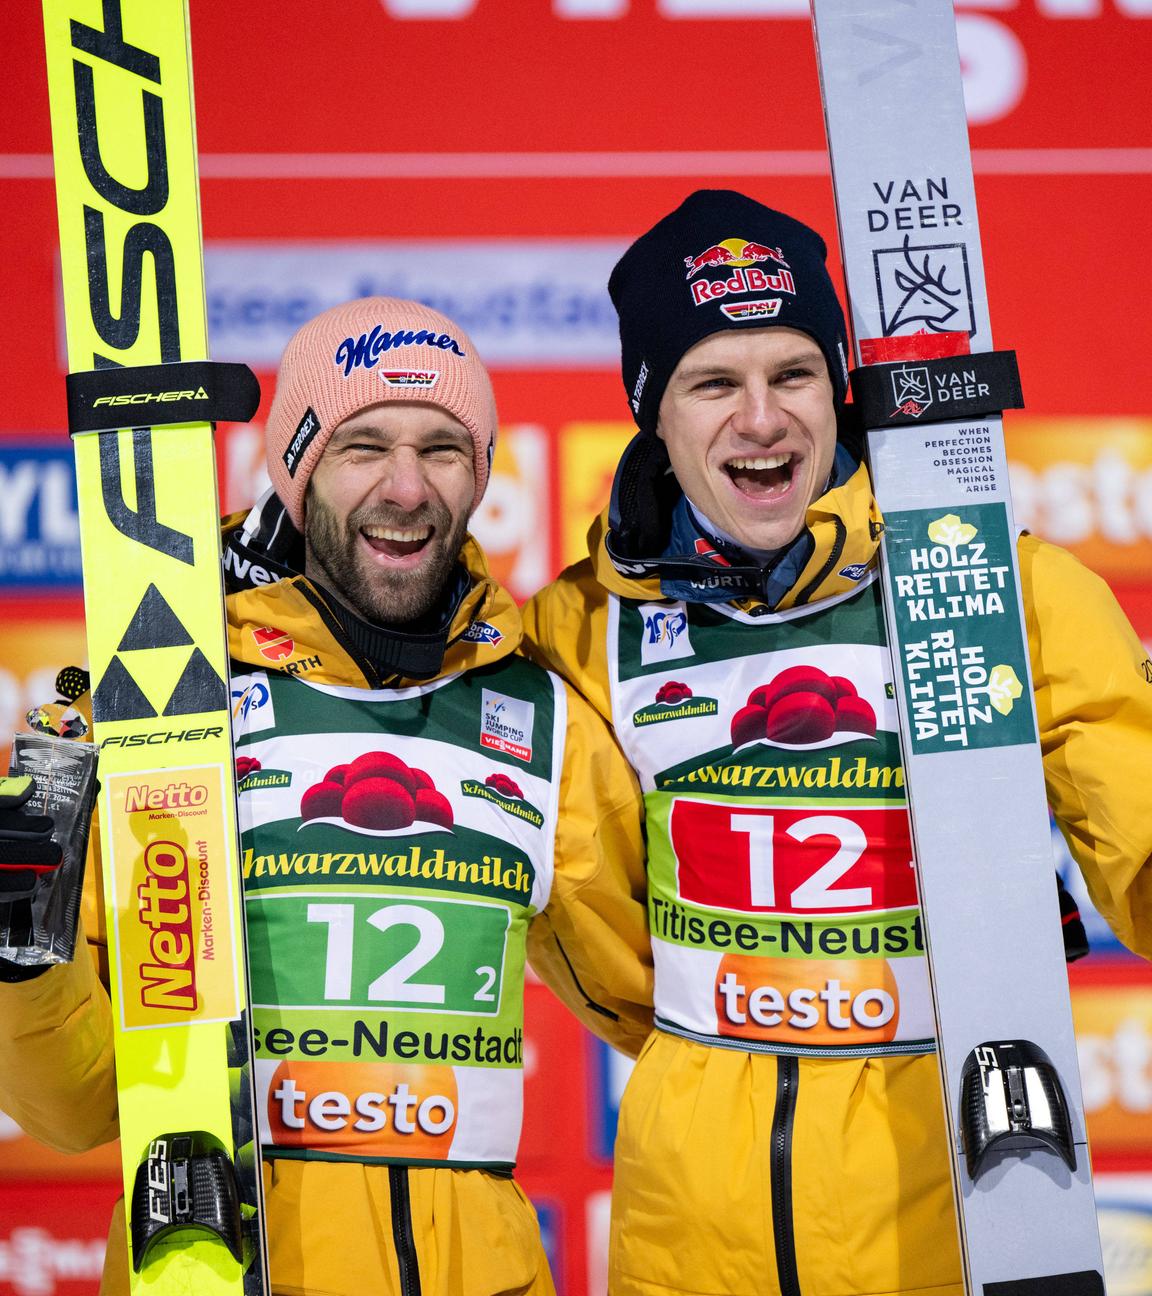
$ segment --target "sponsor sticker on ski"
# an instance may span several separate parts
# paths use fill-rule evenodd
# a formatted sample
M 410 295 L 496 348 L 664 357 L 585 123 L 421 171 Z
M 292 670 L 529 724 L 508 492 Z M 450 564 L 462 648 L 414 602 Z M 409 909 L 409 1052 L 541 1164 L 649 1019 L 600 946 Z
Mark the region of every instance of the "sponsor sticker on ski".
M 916 510 L 886 514 L 887 571 L 898 629 L 899 659 L 910 723 L 910 736 L 914 753 L 1006 746 L 1037 741 L 1031 702 L 1026 695 L 1027 649 L 1021 632 L 1009 534 L 1003 505 L 971 505 L 958 514 Z
M 243 1008 L 237 973 L 239 954 L 234 874 L 227 845 L 224 778 L 219 766 L 203 766 L 106 775 L 106 792 L 112 812 L 109 846 L 122 1028 L 128 1030 L 236 1018 Z

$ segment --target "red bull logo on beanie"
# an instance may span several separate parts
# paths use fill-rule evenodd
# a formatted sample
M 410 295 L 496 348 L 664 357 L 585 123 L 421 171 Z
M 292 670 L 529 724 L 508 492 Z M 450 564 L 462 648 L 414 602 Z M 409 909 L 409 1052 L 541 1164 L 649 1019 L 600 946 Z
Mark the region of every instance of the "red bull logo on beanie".
M 734 294 L 780 292 L 795 295 L 795 285 L 788 262 L 779 247 L 772 247 L 742 238 L 727 238 L 694 256 L 685 256 L 686 279 L 691 280 L 698 272 L 707 269 L 721 269 L 726 272 L 725 277 L 708 277 L 695 280 L 691 285 L 692 300 L 698 306 Z M 721 307 L 730 319 L 770 318 L 780 310 L 781 299 L 777 298 L 773 309 L 771 298 L 747 304 L 753 311 L 745 315 L 734 315 L 725 307 Z M 780 269 L 770 273 L 760 269 L 758 263 L 774 262 Z
M 775 248 L 740 238 L 728 238 L 695 256 L 685 256 L 684 262 L 688 272 L 685 278 L 690 279 L 699 271 L 707 267 L 730 266 L 734 268 L 740 268 L 771 260 L 788 269 L 788 263 L 779 247 Z
M 732 294 L 741 294 L 755 292 L 782 292 L 795 295 L 795 283 L 789 270 L 785 269 L 776 274 L 768 274 L 756 267 L 734 269 L 728 278 L 711 280 L 697 280 L 691 287 L 694 304 L 699 306 Z
M 338 345 L 334 354 L 335 363 L 343 369 L 343 376 L 348 377 L 354 368 L 362 366 L 367 369 L 375 367 L 384 352 L 406 346 L 422 346 L 450 351 L 461 357 L 466 356 L 456 339 L 446 333 L 436 333 L 426 329 L 414 330 L 399 329 L 393 332 L 386 331 L 377 323 L 369 333 L 362 334 L 357 338 L 347 337 Z

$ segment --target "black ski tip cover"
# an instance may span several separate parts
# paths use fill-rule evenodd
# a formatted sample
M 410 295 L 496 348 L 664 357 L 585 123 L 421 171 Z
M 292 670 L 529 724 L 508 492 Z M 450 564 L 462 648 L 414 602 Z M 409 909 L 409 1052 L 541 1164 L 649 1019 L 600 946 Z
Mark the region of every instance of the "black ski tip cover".
M 969 1053 L 962 1068 L 960 1090 L 960 1123 L 968 1175 L 975 1181 L 992 1149 L 1025 1151 L 1043 1146 L 1057 1153 L 1073 1173 L 1076 1168 L 1076 1154 L 1068 1108 L 1059 1075 L 1044 1050 L 1029 1040 L 983 1042 Z
M 244 364 L 200 360 L 77 371 L 66 377 L 69 429 L 71 434 L 165 425 L 249 421 L 259 409 L 260 387 L 254 373 Z

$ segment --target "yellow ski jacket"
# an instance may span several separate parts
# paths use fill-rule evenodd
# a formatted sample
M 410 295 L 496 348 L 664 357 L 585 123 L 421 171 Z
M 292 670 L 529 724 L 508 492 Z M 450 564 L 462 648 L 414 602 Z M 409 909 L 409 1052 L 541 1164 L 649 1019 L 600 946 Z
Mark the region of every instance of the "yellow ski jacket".
M 529 928 L 530 951 L 539 946 L 562 977 L 577 1015 L 634 1053 L 648 1034 L 649 972 L 632 953 L 644 941 L 643 858 L 633 776 L 598 716 L 567 688 L 568 727 L 561 773 L 551 898 Z M 82 1151 L 117 1137 L 117 1108 L 99 842 L 94 828 L 82 908 L 89 953 L 27 982 L 0 985 L 0 1107 L 36 1138 L 61 1151 Z M 398 1271 L 389 1165 L 279 1159 L 263 1165 L 273 1290 L 298 1296 L 341 1296 L 406 1291 Z M 532 1207 L 515 1181 L 478 1170 L 412 1166 L 406 1175 L 414 1242 L 424 1296 L 490 1296 L 495 1293 L 551 1293 L 553 1288 Z M 277 626 L 295 642 L 290 663 L 316 661 L 306 676 L 314 684 L 376 689 L 331 617 L 318 612 L 325 595 L 300 575 L 241 590 L 227 597 L 229 648 L 234 671 L 270 665 L 258 652 L 253 627 Z M 517 649 L 521 636 L 520 614 L 508 594 L 489 577 L 480 548 L 469 537 L 461 555 L 473 582 L 454 616 L 440 678 L 491 664 Z M 102 1293 L 127 1293 L 128 1278 L 122 1202 L 112 1222 Z M 485 643 L 461 637 L 475 621 L 498 629 Z M 385 686 L 400 689 L 414 681 L 390 679 Z
M 962 1296 L 937 1063 L 932 1055 L 792 1056 L 722 1047 L 658 1029 L 647 1040 L 624 1096 L 617 1139 L 610 1271 L 613 1296 L 667 1296 L 672 1292 L 714 1296 Z M 1097 907 L 1130 949 L 1152 957 L 1152 825 L 1146 784 L 1152 749 L 1152 686 L 1145 652 L 1105 584 L 1066 552 L 1024 533 L 1017 543 L 1047 796 Z M 653 722 L 621 682 L 625 654 L 651 693 L 664 677 L 641 664 L 638 629 L 669 604 L 656 580 L 623 576 L 606 552 L 607 512 L 590 528 L 590 557 L 565 571 L 524 608 L 525 631 L 532 655 L 565 678 L 643 754 L 646 769 L 665 769 L 678 725 Z M 775 610 L 782 618 L 729 617 L 726 636 L 758 636 L 765 657 L 790 644 L 788 610 L 845 608 L 864 571 L 876 568 L 880 519 L 867 471 L 864 467 L 813 503 L 805 521 L 816 542 L 806 565 Z M 637 978 L 652 971 L 651 947 L 632 946 Z M 706 711 L 713 699 L 683 700 L 684 716 Z M 668 839 L 665 823 L 648 824 L 649 845 Z M 665 673 L 675 678 L 687 663 L 672 656 Z M 699 654 L 703 635 L 689 619 L 686 624 Z M 646 1003 L 633 1018 L 636 1032 L 649 1020 Z M 733 663 L 750 653 L 747 637 L 733 652 Z M 660 900 L 655 913 L 663 923 L 669 906 Z M 558 977 L 557 992 L 573 1001 Z

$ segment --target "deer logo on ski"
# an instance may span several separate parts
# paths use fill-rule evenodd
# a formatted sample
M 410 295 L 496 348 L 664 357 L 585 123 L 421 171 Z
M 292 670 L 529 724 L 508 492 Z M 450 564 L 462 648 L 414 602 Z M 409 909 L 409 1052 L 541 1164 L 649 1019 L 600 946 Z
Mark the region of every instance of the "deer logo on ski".
M 914 246 L 907 235 L 899 248 L 874 249 L 873 255 L 883 335 L 887 337 L 920 330 L 932 332 L 975 332 L 971 285 L 966 248 L 962 243 Z

